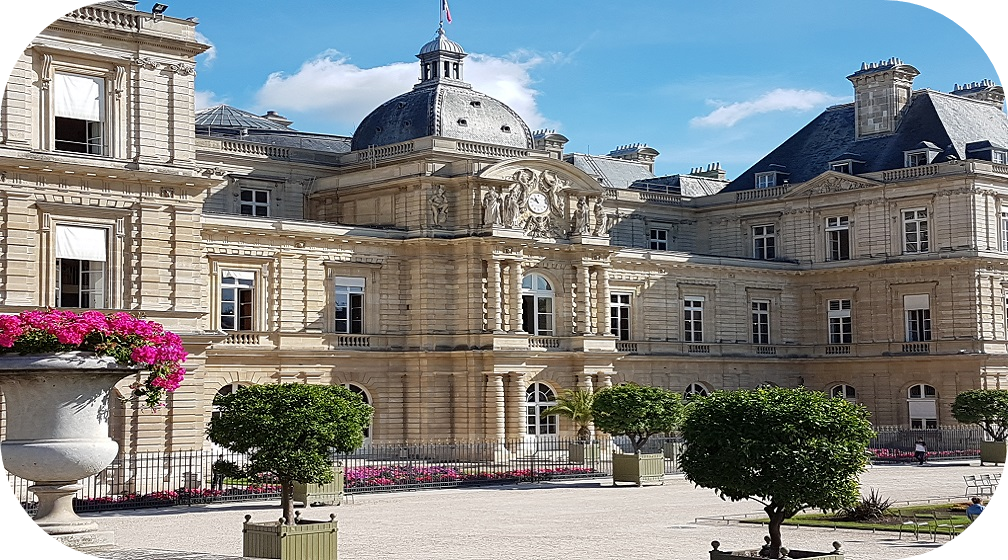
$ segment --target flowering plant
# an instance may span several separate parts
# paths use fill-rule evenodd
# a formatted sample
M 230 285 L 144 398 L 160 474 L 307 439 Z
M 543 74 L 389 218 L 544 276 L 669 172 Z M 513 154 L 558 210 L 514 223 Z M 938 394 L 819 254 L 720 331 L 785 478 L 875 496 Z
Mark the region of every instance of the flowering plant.
M 112 356 L 119 364 L 148 369 L 147 379 L 131 384 L 134 396 L 143 397 L 148 407 L 162 406 L 166 394 L 178 388 L 186 373 L 181 363 L 185 361 L 187 354 L 178 335 L 166 330 L 159 323 L 143 320 L 124 312 L 106 314 L 96 311 L 76 312 L 50 309 L 45 311 L 33 310 L 14 315 L 0 315 L 0 353 L 32 354 L 77 351 L 93 352 L 100 356 Z

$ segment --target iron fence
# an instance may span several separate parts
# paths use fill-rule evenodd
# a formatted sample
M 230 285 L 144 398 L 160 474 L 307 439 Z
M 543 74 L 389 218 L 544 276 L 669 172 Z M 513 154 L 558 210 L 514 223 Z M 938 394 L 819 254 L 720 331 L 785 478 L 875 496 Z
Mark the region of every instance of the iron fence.
M 331 459 L 344 467 L 346 493 L 353 494 L 579 478 L 593 478 L 611 476 L 612 453 L 633 452 L 627 438 L 599 438 L 587 443 L 572 439 L 540 438 L 498 441 L 400 443 L 371 443 L 349 454 L 334 455 Z M 279 498 L 279 482 L 266 476 L 249 479 L 225 478 L 213 464 L 221 458 L 244 468 L 247 456 L 227 452 L 196 450 L 170 453 L 158 452 L 136 453 L 118 457 L 102 472 L 81 482 L 82 488 L 75 497 L 74 508 L 77 512 L 164 506 L 168 505 Z M 664 453 L 666 474 L 678 473 L 682 442 L 680 438 L 651 438 L 642 451 Z M 32 483 L 7 473 L 8 480 L 17 498 L 29 513 L 34 513 L 35 499 L 29 488 Z
M 899 426 L 875 426 L 876 435 L 869 444 L 869 448 L 873 455 L 873 462 L 909 462 L 914 460 L 915 443 L 919 438 L 925 442 L 928 460 L 955 459 L 974 459 L 980 456 L 980 442 L 985 441 L 985 432 L 979 426 L 971 425 L 944 426 L 934 429 L 910 429 Z

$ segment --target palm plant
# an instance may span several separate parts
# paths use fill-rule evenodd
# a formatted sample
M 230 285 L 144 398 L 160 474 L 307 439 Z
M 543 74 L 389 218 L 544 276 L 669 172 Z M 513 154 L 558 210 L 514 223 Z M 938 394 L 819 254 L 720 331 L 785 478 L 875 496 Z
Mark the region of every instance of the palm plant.
M 589 425 L 592 421 L 592 406 L 594 394 L 582 388 L 574 390 L 565 390 L 557 400 L 557 404 L 543 411 L 541 415 L 546 416 L 557 414 L 571 420 L 577 428 L 577 439 L 581 441 L 588 441 L 590 437 Z

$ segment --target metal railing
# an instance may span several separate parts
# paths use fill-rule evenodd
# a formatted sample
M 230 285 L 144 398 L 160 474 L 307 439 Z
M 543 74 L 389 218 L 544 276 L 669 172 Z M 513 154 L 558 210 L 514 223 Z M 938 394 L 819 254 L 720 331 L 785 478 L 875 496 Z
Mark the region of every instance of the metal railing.
M 372 442 L 349 454 L 333 456 L 333 461 L 344 465 L 346 494 L 353 494 L 580 478 L 595 478 L 611 476 L 613 453 L 633 453 L 628 438 L 598 438 L 586 443 L 571 438 L 541 437 L 509 440 L 406 443 Z M 102 472 L 81 482 L 83 487 L 75 497 L 74 508 L 77 512 L 214 502 L 270 499 L 279 497 L 279 483 L 268 475 L 247 481 L 215 475 L 214 463 L 220 458 L 245 467 L 247 459 L 244 455 L 210 450 L 194 450 L 169 453 L 157 452 L 137 453 L 118 457 Z M 646 453 L 665 453 L 665 474 L 678 473 L 682 442 L 679 438 L 651 437 L 642 451 Z M 35 497 L 30 491 L 31 481 L 6 473 L 16 497 L 30 514 L 36 509 Z
M 910 429 L 903 426 L 875 426 L 876 435 L 869 444 L 869 449 L 873 455 L 872 461 L 877 463 L 892 462 L 909 462 L 914 460 L 915 443 L 919 439 L 923 439 L 927 449 L 927 460 L 956 459 L 974 459 L 980 456 L 980 443 L 985 441 L 985 432 L 978 426 L 965 425 L 961 426 L 943 426 L 933 429 Z

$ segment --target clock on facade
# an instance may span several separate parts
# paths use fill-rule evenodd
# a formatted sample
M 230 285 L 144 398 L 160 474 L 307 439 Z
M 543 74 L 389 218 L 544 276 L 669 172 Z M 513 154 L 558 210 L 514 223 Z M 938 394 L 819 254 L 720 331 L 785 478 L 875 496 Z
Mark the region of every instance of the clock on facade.
M 530 195 L 528 199 L 528 208 L 533 213 L 541 215 L 546 213 L 548 209 L 548 204 L 546 196 L 542 193 L 537 192 Z

